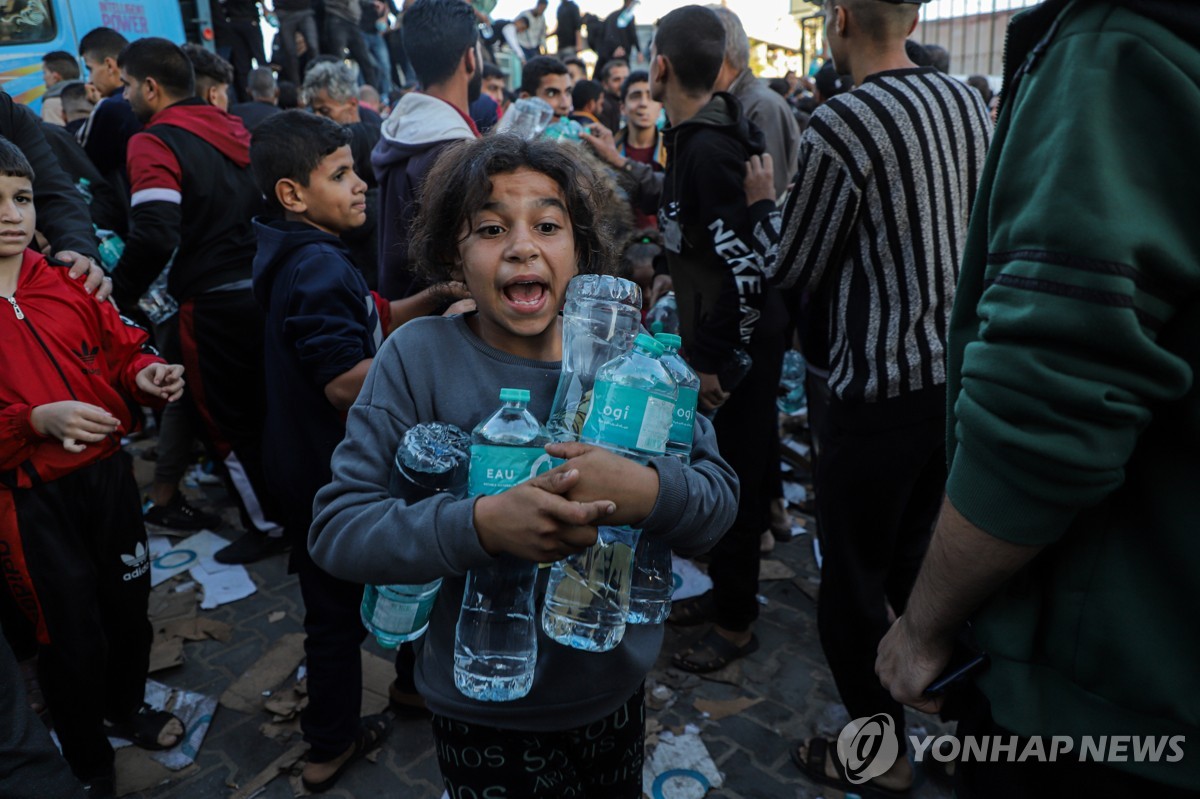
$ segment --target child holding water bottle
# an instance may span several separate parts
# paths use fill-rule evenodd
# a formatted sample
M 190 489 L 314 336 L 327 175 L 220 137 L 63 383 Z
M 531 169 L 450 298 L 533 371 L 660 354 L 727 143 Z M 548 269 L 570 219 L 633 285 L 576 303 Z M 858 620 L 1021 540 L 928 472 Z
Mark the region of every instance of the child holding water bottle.
M 454 686 L 454 632 L 467 571 L 486 567 L 503 554 L 543 564 L 583 550 L 597 540 L 597 525 L 632 525 L 683 553 L 705 552 L 724 532 L 736 514 L 737 479 L 718 454 L 710 423 L 698 418 L 690 467 L 672 458 L 655 458 L 645 467 L 600 449 L 578 444 L 554 444 L 547 449 L 566 464 L 499 494 L 458 500 L 442 494 L 410 505 L 387 494 L 393 455 L 405 431 L 418 423 L 441 421 L 469 430 L 494 410 L 501 387 L 527 388 L 531 413 L 545 421 L 558 384 L 561 356 L 561 308 L 569 281 L 577 274 L 604 272 L 612 248 L 596 212 L 604 190 L 591 170 L 560 144 L 498 136 L 454 145 L 442 155 L 426 181 L 412 244 L 413 257 L 432 278 L 464 280 L 478 309 L 456 317 L 416 319 L 391 336 L 381 348 L 347 420 L 347 434 L 332 460 L 333 481 L 318 493 L 309 544 L 312 556 L 322 567 L 340 578 L 381 584 L 444 581 L 424 637 L 418 641 L 416 681 L 431 710 L 440 768 L 449 795 L 640 798 L 644 747 L 643 681 L 662 645 L 661 625 L 631 625 L 615 650 L 592 654 L 560 645 L 538 632 L 538 660 L 530 693 L 510 703 L 469 700 Z M 548 570 L 542 569 L 537 590 L 540 605 Z

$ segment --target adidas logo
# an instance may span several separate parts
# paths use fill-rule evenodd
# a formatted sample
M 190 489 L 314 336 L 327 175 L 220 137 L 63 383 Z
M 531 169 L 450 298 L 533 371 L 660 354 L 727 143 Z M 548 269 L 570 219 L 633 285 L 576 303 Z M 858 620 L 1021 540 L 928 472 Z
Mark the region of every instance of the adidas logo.
M 133 570 L 124 574 L 122 578 L 125 581 L 130 581 L 138 579 L 147 573 L 150 567 L 146 548 L 141 542 L 137 542 L 133 555 L 122 554 L 120 557 L 125 566 Z
M 74 353 L 79 356 L 81 360 L 84 364 L 89 365 L 94 362 L 99 352 L 99 346 L 89 348 L 86 341 L 81 343 L 81 348 Z
M 78 351 L 72 351 L 78 357 L 79 357 L 83 365 L 80 370 L 86 375 L 100 374 L 100 370 L 92 367 L 99 353 L 99 346 L 89 347 L 85 340 Z

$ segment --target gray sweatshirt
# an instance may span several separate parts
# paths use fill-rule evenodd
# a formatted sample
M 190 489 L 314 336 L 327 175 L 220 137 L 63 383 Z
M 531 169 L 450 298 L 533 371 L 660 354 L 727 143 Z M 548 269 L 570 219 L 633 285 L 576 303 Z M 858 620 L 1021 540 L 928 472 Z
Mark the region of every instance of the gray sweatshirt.
M 529 695 L 515 702 L 491 703 L 467 699 L 453 683 L 454 636 L 467 570 L 489 566 L 494 560 L 481 546 L 473 521 L 474 498 L 458 500 L 442 495 L 411 504 L 389 496 L 388 487 L 395 453 L 405 431 L 420 422 L 447 422 L 469 431 L 498 407 L 501 387 L 527 388 L 531 393 L 530 410 L 538 419 L 547 419 L 561 370 L 561 363 L 526 360 L 488 346 L 470 331 L 465 316 L 420 319 L 407 323 L 383 344 L 347 420 L 347 433 L 331 459 L 333 479 L 316 497 L 309 546 L 314 561 L 336 578 L 375 584 L 418 584 L 444 577 L 426 634 L 417 641 L 416 685 L 433 712 L 472 723 L 519 730 L 558 731 L 589 723 L 614 712 L 636 691 L 658 656 L 662 640 L 661 625 L 630 625 L 620 646 L 607 653 L 586 653 L 558 644 L 539 631 L 535 679 Z M 651 460 L 661 483 L 654 510 L 643 524 L 644 534 L 658 538 L 682 554 L 700 553 L 712 547 L 735 519 L 739 484 L 733 471 L 719 456 L 711 424 L 697 413 L 692 465 L 687 468 L 671 457 Z M 539 615 L 549 569 L 539 570 Z

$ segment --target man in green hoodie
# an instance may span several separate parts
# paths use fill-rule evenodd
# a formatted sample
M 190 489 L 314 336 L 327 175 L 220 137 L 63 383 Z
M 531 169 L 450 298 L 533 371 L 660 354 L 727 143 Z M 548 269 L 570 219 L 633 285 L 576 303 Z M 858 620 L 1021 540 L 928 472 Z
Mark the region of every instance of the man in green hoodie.
M 922 692 L 948 663 L 955 633 L 969 616 L 991 664 L 977 682 L 988 706 L 960 724 L 959 735 L 1068 736 L 1072 747 L 1054 761 L 960 762 L 959 797 L 1122 796 L 1195 796 L 1200 787 L 1200 671 L 1194 588 L 1200 571 L 1200 386 L 1200 228 L 1195 219 L 1196 143 L 1200 141 L 1200 17 L 1195 4 L 1149 0 L 1050 1 L 1014 19 L 1008 34 L 1004 103 L 972 218 L 951 325 L 948 370 L 950 471 L 942 514 L 906 610 L 880 644 L 876 669 L 895 699 L 927 712 L 942 705 Z M 1084 735 L 1104 753 L 1082 760 Z

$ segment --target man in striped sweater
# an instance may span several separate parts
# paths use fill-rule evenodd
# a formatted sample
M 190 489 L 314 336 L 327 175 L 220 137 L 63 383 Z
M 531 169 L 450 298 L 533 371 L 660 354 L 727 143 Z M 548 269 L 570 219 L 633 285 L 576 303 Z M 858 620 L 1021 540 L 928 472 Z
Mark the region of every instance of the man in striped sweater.
M 928 539 L 945 484 L 946 331 L 969 214 L 991 134 L 988 112 L 975 91 L 929 67 L 917 68 L 906 55 L 904 43 L 915 27 L 920 0 L 827 0 L 826 35 L 838 73 L 852 74 L 856 88 L 819 107 L 802 139 L 797 184 L 780 218 L 762 185 L 771 170 L 755 160 L 751 165 L 747 191 L 760 242 L 775 249 L 767 271 L 781 287 L 801 287 L 811 298 L 810 309 L 829 320 L 826 337 L 832 399 L 821 435 L 823 450 L 816 472 L 817 507 L 824 557 L 818 619 L 823 649 L 851 719 L 886 714 L 900 754 L 891 770 L 871 781 L 875 788 L 906 790 L 913 776 L 905 756 L 903 708 L 882 688 L 874 671 L 875 650 L 888 627 L 888 606 L 902 614 Z M 815 738 L 793 752 L 793 758 L 813 780 L 845 789 L 846 775 L 830 743 Z

